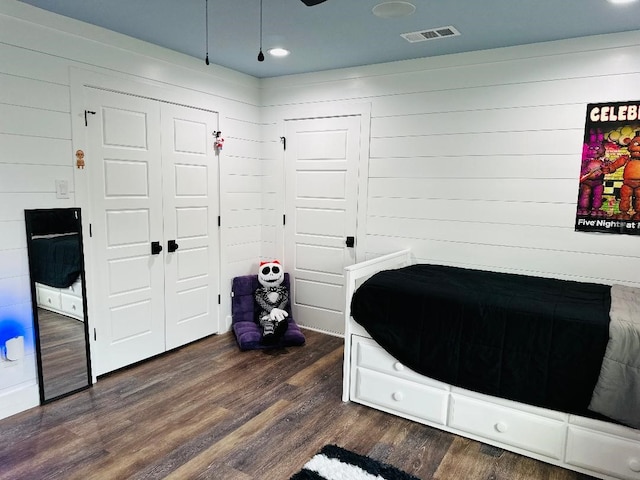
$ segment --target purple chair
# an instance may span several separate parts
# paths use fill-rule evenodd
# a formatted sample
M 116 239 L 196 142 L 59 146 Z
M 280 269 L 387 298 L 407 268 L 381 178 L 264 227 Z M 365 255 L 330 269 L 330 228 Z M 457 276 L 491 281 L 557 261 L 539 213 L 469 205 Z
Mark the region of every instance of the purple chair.
M 277 343 L 266 345 L 261 344 L 262 333 L 260 327 L 255 321 L 257 314 L 255 310 L 257 306 L 254 299 L 254 292 L 260 286 L 257 275 L 248 275 L 234 278 L 232 282 L 232 328 L 239 346 L 241 350 L 276 348 L 291 346 L 302 346 L 305 342 L 305 337 L 292 317 L 290 303 L 286 306 L 288 326 L 287 330 Z M 283 286 L 290 290 L 289 274 L 285 272 Z

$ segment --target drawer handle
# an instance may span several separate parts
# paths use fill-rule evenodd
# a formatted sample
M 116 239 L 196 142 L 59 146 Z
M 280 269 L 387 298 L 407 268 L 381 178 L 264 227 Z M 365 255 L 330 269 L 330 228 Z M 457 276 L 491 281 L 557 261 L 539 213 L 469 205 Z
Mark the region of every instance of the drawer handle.
M 636 472 L 640 472 L 640 460 L 637 458 L 631 458 L 628 463 L 628 466 L 631 471 Z
M 397 371 L 403 371 L 404 369 L 404 365 L 402 363 L 398 362 L 397 361 L 394 365 L 394 369 Z
M 72 305 L 72 310 L 76 310 L 76 305 Z
M 398 391 L 396 393 L 395 391 L 392 395 L 393 400 L 400 402 L 401 401 L 404 399 L 404 395 L 402 392 Z
M 47 301 L 50 305 L 52 303 L 52 299 L 51 298 L 47 298 Z
M 504 422 L 497 422 L 494 426 L 495 430 L 500 433 L 503 433 L 507 431 L 508 429 L 508 425 Z

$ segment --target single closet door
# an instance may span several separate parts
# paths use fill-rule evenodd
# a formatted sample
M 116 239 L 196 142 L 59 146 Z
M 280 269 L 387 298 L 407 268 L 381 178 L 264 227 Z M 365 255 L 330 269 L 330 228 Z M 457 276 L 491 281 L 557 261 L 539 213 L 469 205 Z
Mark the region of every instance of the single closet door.
M 285 154 L 286 208 L 284 267 L 291 274 L 292 288 L 291 303 L 294 318 L 300 325 L 326 332 L 340 334 L 344 333 L 344 267 L 355 263 L 355 239 L 357 211 L 358 169 L 360 157 L 360 116 L 339 117 L 293 120 L 287 120 L 285 126 L 287 145 Z
M 91 334 L 96 338 L 94 361 L 97 376 L 165 351 L 164 273 L 163 256 L 152 251 L 152 241 L 162 245 L 163 235 L 161 141 L 160 128 L 160 103 L 143 98 L 86 88 L 88 109 L 97 112 L 88 119 L 88 149 L 86 161 L 91 187 L 91 264 L 94 269 L 94 287 L 89 293 L 92 297 L 90 322 L 95 329 Z
M 170 350 L 218 331 L 217 303 L 219 276 L 219 247 L 217 221 L 218 209 L 218 170 L 213 147 L 215 131 L 218 123 L 217 114 L 178 105 L 162 104 L 161 111 L 162 154 L 164 194 L 163 207 L 164 216 L 165 260 L 165 288 L 166 348 Z
M 85 167 L 90 171 L 92 226 L 92 265 L 96 272 L 93 304 L 96 346 L 96 374 L 100 375 L 145 359 L 218 331 L 219 244 L 217 226 L 218 204 L 218 169 L 213 144 L 213 134 L 217 128 L 217 114 L 123 94 L 85 88 L 87 109 L 97 112 L 88 119 L 88 151 Z

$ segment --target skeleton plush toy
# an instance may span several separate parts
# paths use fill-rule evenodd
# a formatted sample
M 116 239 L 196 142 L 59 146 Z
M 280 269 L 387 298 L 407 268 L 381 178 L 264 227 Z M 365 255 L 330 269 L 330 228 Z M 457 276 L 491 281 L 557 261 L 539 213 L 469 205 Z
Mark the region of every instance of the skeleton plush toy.
M 259 307 L 257 322 L 261 327 L 262 331 L 262 342 L 265 344 L 274 344 L 283 336 L 288 327 L 288 322 L 286 318 L 289 314 L 284 310 L 289 300 L 289 292 L 282 284 L 284 280 L 284 272 L 278 260 L 269 262 L 261 262 L 258 275 L 258 280 L 261 286 L 257 288 L 254 294 L 255 301 Z

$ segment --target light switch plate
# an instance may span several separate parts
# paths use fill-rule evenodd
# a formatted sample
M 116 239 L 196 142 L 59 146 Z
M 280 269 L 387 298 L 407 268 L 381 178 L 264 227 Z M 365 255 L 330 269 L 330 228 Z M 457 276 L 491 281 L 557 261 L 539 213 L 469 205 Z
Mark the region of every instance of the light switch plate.
M 59 199 L 67 199 L 69 198 L 69 194 L 68 181 L 66 180 L 57 180 L 55 181 L 56 189 L 56 198 Z

